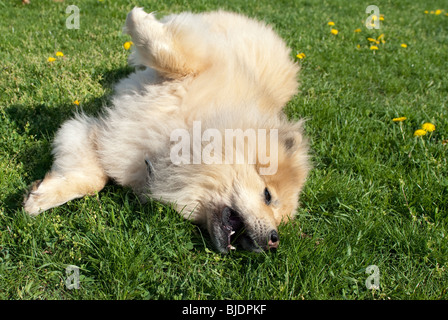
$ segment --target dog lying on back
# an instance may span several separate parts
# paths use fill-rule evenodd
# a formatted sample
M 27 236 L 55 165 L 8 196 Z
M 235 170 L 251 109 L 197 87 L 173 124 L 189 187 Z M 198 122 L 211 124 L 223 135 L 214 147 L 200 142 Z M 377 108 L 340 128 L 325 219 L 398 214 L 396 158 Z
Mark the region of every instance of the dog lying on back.
M 279 242 L 278 225 L 292 217 L 298 205 L 299 194 L 304 184 L 309 170 L 308 145 L 302 134 L 302 122 L 289 122 L 281 110 L 297 91 L 297 75 L 299 68 L 289 57 L 290 51 L 269 26 L 240 15 L 221 11 L 199 14 L 185 13 L 167 16 L 160 20 L 138 8 L 134 8 L 127 16 L 124 31 L 131 36 L 135 48 L 129 59 L 131 64 L 139 67 L 137 71 L 117 84 L 111 104 L 100 117 L 96 118 L 81 114 L 65 122 L 56 134 L 53 145 L 54 164 L 43 180 L 34 183 L 24 202 L 24 209 L 33 216 L 73 199 L 100 191 L 109 180 L 131 188 L 143 199 L 150 197 L 156 200 L 173 204 L 180 214 L 207 229 L 217 250 L 224 253 L 238 245 L 248 250 L 260 251 L 278 247 Z

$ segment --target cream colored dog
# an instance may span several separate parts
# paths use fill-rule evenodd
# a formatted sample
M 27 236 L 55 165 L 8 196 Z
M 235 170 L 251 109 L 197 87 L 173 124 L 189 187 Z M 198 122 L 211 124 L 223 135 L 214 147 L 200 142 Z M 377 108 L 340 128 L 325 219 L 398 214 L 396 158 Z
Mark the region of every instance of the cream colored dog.
M 111 105 L 99 119 L 80 114 L 64 123 L 57 133 L 54 142 L 54 163 L 51 170 L 42 181 L 36 181 L 25 199 L 24 208 L 32 216 L 73 199 L 100 191 L 109 180 L 132 188 L 143 200 L 147 197 L 174 205 L 180 214 L 208 229 L 213 243 L 220 252 L 228 252 L 236 243 L 248 250 L 259 251 L 277 247 L 279 242 L 277 228 L 280 223 L 289 219 L 297 208 L 299 195 L 309 171 L 308 146 L 302 135 L 302 122 L 288 122 L 281 110 L 297 91 L 297 74 L 300 68 L 290 60 L 290 51 L 269 26 L 236 14 L 221 11 L 199 14 L 184 13 L 168 16 L 159 21 L 139 8 L 134 8 L 127 16 L 125 30 L 132 38 L 135 48 L 129 61 L 140 69 L 117 84 Z M 231 150 L 255 162 L 236 163 L 231 161 L 207 163 L 203 157 L 200 162 L 191 160 L 191 154 L 184 155 L 182 163 L 173 163 L 173 147 L 178 146 L 171 136 L 176 130 L 194 135 L 194 123 L 200 123 L 202 135 L 209 129 L 215 134 L 213 139 L 189 142 L 192 153 L 208 150 L 213 159 L 224 159 L 224 153 Z M 259 144 L 254 148 L 220 147 L 216 133 L 222 133 L 223 137 L 229 128 L 256 132 L 256 140 L 261 141 L 260 132 L 267 132 L 266 153 L 271 163 L 264 162 Z M 274 162 L 272 174 L 260 174 L 261 170 L 270 166 Z M 244 136 L 244 142 L 249 140 L 249 134 Z

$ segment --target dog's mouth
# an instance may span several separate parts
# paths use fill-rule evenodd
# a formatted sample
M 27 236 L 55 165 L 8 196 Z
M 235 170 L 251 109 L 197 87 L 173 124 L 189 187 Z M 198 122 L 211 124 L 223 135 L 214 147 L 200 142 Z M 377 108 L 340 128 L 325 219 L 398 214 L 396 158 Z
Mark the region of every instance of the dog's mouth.
M 209 233 L 216 248 L 222 253 L 227 253 L 232 250 L 236 250 L 235 246 L 240 246 L 246 250 L 256 252 L 261 252 L 265 250 L 276 249 L 278 245 L 278 235 L 275 229 L 271 231 L 271 239 L 269 240 L 267 235 L 257 235 L 247 222 L 245 220 L 238 210 L 228 206 L 223 206 L 219 211 L 215 211 L 214 218 L 209 226 Z
M 235 249 L 234 245 L 240 238 L 245 236 L 246 227 L 239 213 L 231 208 L 226 206 L 222 211 L 221 221 L 223 234 L 225 238 L 223 242 L 227 244 L 227 251 Z

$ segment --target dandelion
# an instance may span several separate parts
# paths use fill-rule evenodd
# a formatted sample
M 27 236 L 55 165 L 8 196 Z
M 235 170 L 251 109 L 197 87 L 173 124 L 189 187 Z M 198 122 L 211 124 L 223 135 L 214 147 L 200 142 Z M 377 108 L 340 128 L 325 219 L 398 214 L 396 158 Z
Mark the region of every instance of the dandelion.
M 329 22 L 328 23 L 329 26 L 333 26 L 336 24 L 332 21 L 331 21 Z
M 370 42 L 374 42 L 378 44 L 379 44 L 379 41 L 373 38 L 370 38 L 370 37 L 366 39 Z
M 379 19 L 380 21 L 384 21 L 384 14 L 380 14 L 380 18 Z
M 361 32 L 361 29 L 359 28 L 357 29 L 355 29 L 354 32 L 357 33 Z
M 331 29 L 331 34 L 336 35 L 338 34 L 338 30 L 334 29 Z
M 360 44 L 357 44 L 356 48 L 359 49 L 361 48 Z
M 295 56 L 299 59 L 303 59 L 307 56 L 303 53 L 299 53 Z
M 65 56 L 64 55 L 61 51 L 57 51 L 59 52 L 56 52 L 56 56 L 61 57 Z
M 132 41 L 128 41 L 124 43 L 123 46 L 125 50 L 129 50 L 130 48 L 133 44 L 133 43 Z
M 56 59 L 53 57 L 49 57 L 48 60 L 48 62 L 54 62 Z
M 438 9 L 433 13 L 436 15 L 440 15 L 442 12 L 442 10 Z
M 376 45 L 372 45 L 371 47 L 370 45 L 370 50 L 378 50 L 378 47 Z
M 80 102 L 77 100 L 76 99 L 73 103 L 78 106 L 79 106 Z
M 427 132 L 433 132 L 435 129 L 435 125 L 434 125 L 431 123 L 425 123 L 422 125 L 422 129 Z
M 402 48 L 407 48 L 407 44 L 403 43 L 401 45 Z
M 405 136 L 402 125 L 402 122 L 406 120 L 408 118 L 404 117 L 396 117 L 398 118 L 393 118 L 392 121 L 394 122 L 398 122 L 399 124 L 400 129 L 402 136 L 404 142 L 405 140 Z
M 422 129 L 419 129 L 414 132 L 414 136 L 419 137 L 417 136 L 422 136 L 426 135 L 427 131 L 426 131 Z

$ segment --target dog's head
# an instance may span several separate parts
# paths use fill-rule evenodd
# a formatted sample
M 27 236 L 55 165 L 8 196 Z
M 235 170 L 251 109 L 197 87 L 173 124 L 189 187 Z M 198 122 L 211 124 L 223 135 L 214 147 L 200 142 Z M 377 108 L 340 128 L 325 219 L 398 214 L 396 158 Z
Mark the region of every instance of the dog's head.
M 244 249 L 257 252 L 278 247 L 280 239 L 277 229 L 280 223 L 291 218 L 298 205 L 299 194 L 304 184 L 309 168 L 307 152 L 307 144 L 303 139 L 300 131 L 290 127 L 279 131 L 277 152 L 279 156 L 270 158 L 271 162 L 262 164 L 260 158 L 253 164 L 228 165 L 227 168 L 218 170 L 220 184 L 217 188 L 213 182 L 205 188 L 213 192 L 207 192 L 210 196 L 206 203 L 202 203 L 207 218 L 206 225 L 215 247 L 221 252 L 227 252 L 240 244 Z M 262 172 L 269 167 L 274 170 Z M 273 161 L 278 161 L 274 166 Z
M 273 131 L 267 130 L 266 136 L 262 137 L 263 131 L 255 131 L 257 144 L 252 148 L 246 144 L 241 148 L 224 146 L 220 149 L 213 143 L 220 142 L 224 143 L 224 132 L 221 140 L 216 137 L 202 142 L 201 146 L 192 146 L 188 157 L 192 163 L 171 165 L 155 185 L 157 197 L 176 203 L 178 210 L 187 218 L 207 229 L 214 245 L 221 252 L 225 253 L 239 245 L 244 249 L 258 252 L 278 247 L 280 241 L 277 228 L 281 222 L 290 219 L 298 206 L 298 198 L 310 168 L 308 157 L 308 145 L 302 135 L 301 123 L 292 124 L 288 122 L 282 122 L 273 136 Z M 194 160 L 194 150 L 202 150 L 202 158 Z M 246 133 L 244 142 L 248 142 L 250 135 Z M 230 150 L 233 157 L 226 159 Z M 218 158 L 223 163 L 216 163 Z M 240 162 L 237 158 L 241 155 Z M 163 188 L 164 192 L 158 193 Z

